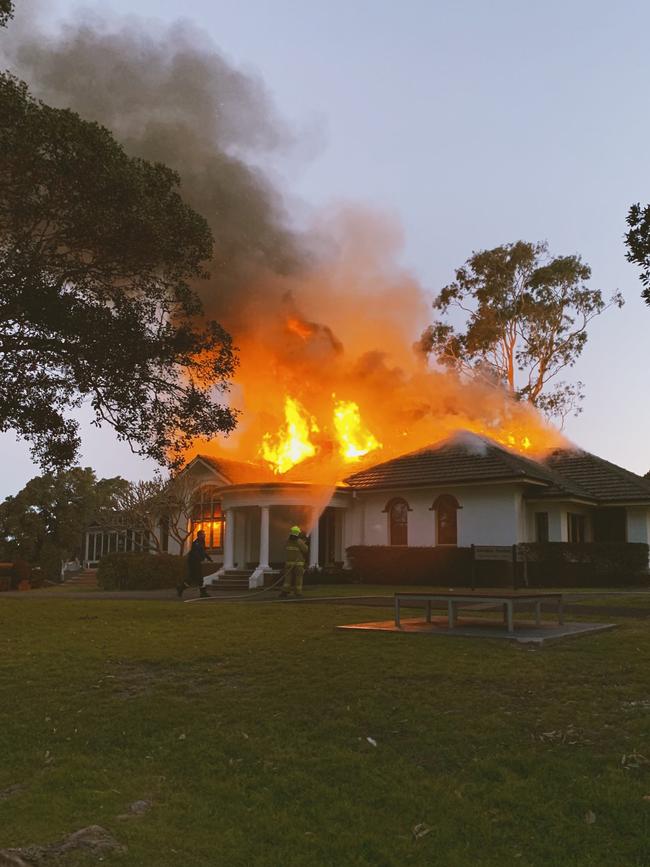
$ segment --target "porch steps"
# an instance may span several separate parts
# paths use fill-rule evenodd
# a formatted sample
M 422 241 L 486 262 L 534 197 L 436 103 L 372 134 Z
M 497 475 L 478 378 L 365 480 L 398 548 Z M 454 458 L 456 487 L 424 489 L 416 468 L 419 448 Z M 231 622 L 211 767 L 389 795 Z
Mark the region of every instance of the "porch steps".
M 210 585 L 210 590 L 235 591 L 245 591 L 249 589 L 249 580 L 253 570 L 249 569 L 243 570 L 234 569 L 226 571 L 222 577 L 217 580 L 214 584 Z
M 249 589 L 249 581 L 254 569 L 235 569 L 226 571 L 223 576 L 210 586 L 211 590 L 235 591 L 245 591 Z M 276 569 L 272 569 L 265 573 L 265 581 L 264 583 L 267 587 L 278 579 L 280 571 Z
M 83 570 L 77 573 L 67 576 L 63 582 L 65 586 L 74 586 L 88 588 L 88 589 L 97 588 L 97 571 L 89 569 L 87 570 Z

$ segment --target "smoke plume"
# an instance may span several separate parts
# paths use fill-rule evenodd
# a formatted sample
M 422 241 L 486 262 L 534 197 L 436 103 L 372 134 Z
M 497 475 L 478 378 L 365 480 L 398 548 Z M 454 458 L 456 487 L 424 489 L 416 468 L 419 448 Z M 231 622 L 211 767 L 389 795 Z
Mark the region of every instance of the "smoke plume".
M 63 25 L 58 35 L 50 38 L 34 30 L 33 5 L 28 3 L 5 36 L 4 52 L 13 71 L 29 82 L 33 92 L 50 105 L 69 108 L 108 127 L 131 155 L 167 164 L 181 175 L 183 197 L 209 221 L 215 240 L 215 259 L 210 265 L 211 281 L 199 288 L 209 312 L 225 320 L 235 317 L 245 291 L 265 272 L 284 275 L 296 269 L 304 256 L 297 238 L 287 227 L 282 200 L 256 164 L 269 154 L 291 144 L 291 135 L 278 117 L 262 81 L 253 74 L 236 69 L 197 28 L 181 22 L 167 29 L 138 19 L 114 20 L 82 13 L 74 24 Z
M 428 298 L 415 278 L 398 264 L 402 244 L 401 231 L 394 221 L 355 205 L 320 214 L 299 232 L 292 228 L 283 198 L 261 169 L 271 155 L 291 146 L 293 136 L 279 118 L 264 84 L 255 74 L 235 68 L 198 29 L 183 23 L 166 29 L 134 19 L 116 21 L 83 15 L 48 39 L 25 24 L 25 6 L 3 47 L 13 71 L 28 82 L 36 95 L 54 106 L 68 107 L 110 128 L 130 154 L 166 163 L 180 173 L 182 196 L 209 221 L 216 244 L 209 279 L 198 287 L 207 315 L 220 321 L 233 335 L 242 358 L 232 401 L 244 411 L 241 428 L 230 443 L 197 444 L 197 450 L 230 448 L 231 456 L 256 458 L 264 432 L 277 430 L 282 423 L 285 395 L 296 397 L 319 422 L 320 450 L 326 453 L 333 440 L 328 425 L 334 400 L 355 400 L 361 408 L 364 421 L 383 444 L 379 460 L 432 442 L 463 426 L 479 432 L 512 431 L 513 444 L 535 432 L 540 446 L 555 440 L 531 408 L 513 405 L 504 393 L 461 382 L 448 373 L 429 369 L 412 347 L 431 317 Z

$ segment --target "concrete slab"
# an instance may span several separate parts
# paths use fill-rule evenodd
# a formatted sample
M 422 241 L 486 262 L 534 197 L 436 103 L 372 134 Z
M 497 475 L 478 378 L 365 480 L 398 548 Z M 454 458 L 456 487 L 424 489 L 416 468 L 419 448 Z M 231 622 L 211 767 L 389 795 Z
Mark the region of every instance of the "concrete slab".
M 541 645 L 547 642 L 601 632 L 615 628 L 616 624 L 609 624 L 585 622 L 579 623 L 573 622 L 560 625 L 553 621 L 544 621 L 539 627 L 532 621 L 517 620 L 514 633 L 509 633 L 502 622 L 463 617 L 453 630 L 448 629 L 447 617 L 432 617 L 432 622 L 428 623 L 421 618 L 413 619 L 402 619 L 400 628 L 396 626 L 393 619 L 389 620 L 343 625 L 336 627 L 340 631 L 384 632 L 462 637 L 504 639 L 520 643 Z

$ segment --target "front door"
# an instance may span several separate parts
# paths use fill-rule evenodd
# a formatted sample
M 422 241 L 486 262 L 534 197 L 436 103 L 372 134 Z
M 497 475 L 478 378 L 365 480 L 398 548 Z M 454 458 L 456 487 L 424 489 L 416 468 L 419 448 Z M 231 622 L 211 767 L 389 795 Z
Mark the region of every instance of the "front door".
M 337 560 L 337 520 L 338 510 L 329 506 L 324 511 L 319 520 L 319 566 L 324 567 L 333 566 Z

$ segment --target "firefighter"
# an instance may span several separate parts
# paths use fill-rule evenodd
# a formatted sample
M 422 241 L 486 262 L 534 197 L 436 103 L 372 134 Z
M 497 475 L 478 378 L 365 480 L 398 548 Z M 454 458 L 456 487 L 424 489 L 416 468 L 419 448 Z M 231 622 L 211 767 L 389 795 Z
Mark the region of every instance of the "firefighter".
M 304 570 L 308 552 L 308 546 L 305 537 L 298 526 L 293 526 L 286 543 L 285 568 L 284 582 L 280 598 L 287 598 L 290 594 L 293 581 L 295 598 L 302 598 L 302 589 Z
M 177 586 L 177 594 L 180 599 L 186 587 L 193 585 L 198 585 L 201 597 L 208 597 L 209 595 L 203 585 L 203 579 L 201 565 L 202 561 L 206 559 L 212 562 L 212 558 L 207 553 L 205 545 L 205 534 L 203 530 L 200 530 L 192 545 L 187 558 L 188 576 L 188 581 L 182 583 Z

